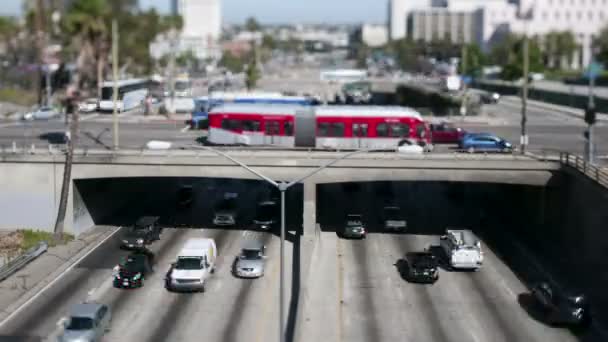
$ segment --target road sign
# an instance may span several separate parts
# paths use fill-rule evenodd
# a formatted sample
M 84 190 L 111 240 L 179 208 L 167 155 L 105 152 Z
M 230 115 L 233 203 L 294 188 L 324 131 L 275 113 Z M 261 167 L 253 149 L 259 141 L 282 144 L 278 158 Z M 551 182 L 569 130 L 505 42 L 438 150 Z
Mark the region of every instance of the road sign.
M 595 79 L 599 76 L 601 75 L 604 70 L 603 64 L 602 64 L 598 62 L 592 62 L 587 69 L 584 74 L 585 78 L 589 79 L 591 78 Z

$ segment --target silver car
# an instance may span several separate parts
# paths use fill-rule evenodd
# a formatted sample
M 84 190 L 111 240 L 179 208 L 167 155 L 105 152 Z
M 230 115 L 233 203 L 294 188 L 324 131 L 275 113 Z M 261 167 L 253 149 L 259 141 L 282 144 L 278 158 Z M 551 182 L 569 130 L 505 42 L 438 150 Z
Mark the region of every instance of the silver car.
M 87 342 L 100 341 L 103 335 L 110 330 L 111 314 L 109 307 L 107 305 L 95 303 L 84 303 L 74 305 L 71 309 L 69 317 L 64 323 L 64 329 L 63 333 L 58 339 L 59 342 Z
M 254 243 L 250 245 L 243 247 L 239 256 L 237 256 L 234 267 L 234 272 L 237 277 L 248 278 L 256 278 L 264 276 L 265 258 L 266 260 L 265 251 L 266 247 L 263 245 L 258 243 Z

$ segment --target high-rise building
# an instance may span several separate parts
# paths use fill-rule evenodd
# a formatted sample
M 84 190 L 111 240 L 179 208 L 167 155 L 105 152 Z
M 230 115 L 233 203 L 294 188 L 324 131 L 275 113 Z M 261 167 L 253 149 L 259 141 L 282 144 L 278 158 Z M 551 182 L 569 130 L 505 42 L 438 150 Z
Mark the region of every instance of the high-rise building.
M 427 0 L 389 0 L 389 31 L 391 39 L 410 38 L 416 40 L 420 39 L 426 41 L 448 39 L 455 43 L 474 42 L 480 45 L 486 51 L 490 49 L 494 43 L 499 41 L 508 33 L 526 34 L 541 37 L 553 31 L 568 31 L 572 32 L 579 47 L 566 61 L 573 68 L 585 67 L 591 61 L 591 46 L 594 39 L 608 22 L 608 0 Z
M 209 58 L 216 59 L 220 57 L 221 51 L 219 43 L 221 32 L 221 7 L 220 0 L 171 0 L 171 13 L 174 15 L 180 15 L 183 20 L 183 27 L 178 39 L 172 43 L 168 34 L 162 34 L 157 37 L 155 41 L 150 44 L 150 52 L 153 57 L 157 59 L 172 52 L 182 53 L 190 51 L 200 60 Z
M 194 38 L 202 38 L 208 41 L 216 42 L 220 38 L 221 32 L 221 7 L 220 0 L 173 0 L 177 14 L 182 16 L 183 20 L 183 27 L 182 32 L 183 36 Z

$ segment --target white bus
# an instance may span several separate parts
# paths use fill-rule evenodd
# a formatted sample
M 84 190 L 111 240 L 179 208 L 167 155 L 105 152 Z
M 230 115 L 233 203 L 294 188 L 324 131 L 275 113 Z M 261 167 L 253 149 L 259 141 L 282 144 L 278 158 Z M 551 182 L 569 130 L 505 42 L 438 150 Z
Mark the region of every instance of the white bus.
M 130 110 L 142 105 L 148 93 L 149 84 L 149 80 L 145 79 L 129 79 L 117 81 L 118 96 L 117 101 L 117 110 L 121 112 Z M 99 102 L 99 110 L 103 112 L 110 112 L 114 110 L 113 96 L 114 86 L 114 81 L 103 82 L 102 87 L 101 98 Z

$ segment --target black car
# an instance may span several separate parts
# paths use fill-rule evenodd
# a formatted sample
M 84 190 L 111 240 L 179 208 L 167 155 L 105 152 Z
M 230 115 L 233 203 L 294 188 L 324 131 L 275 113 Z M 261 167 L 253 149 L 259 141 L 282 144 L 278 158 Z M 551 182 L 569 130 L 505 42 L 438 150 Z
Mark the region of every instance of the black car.
M 114 282 L 113 280 L 114 287 L 123 288 L 130 288 L 143 287 L 145 276 L 152 272 L 152 256 L 148 253 L 134 253 L 130 255 L 118 265 L 114 267 Z
M 158 223 L 159 217 L 147 216 L 141 218 L 132 226 L 128 228 L 121 242 L 122 247 L 138 249 L 143 248 L 147 245 L 151 244 L 153 241 L 160 240 L 160 236 L 162 229 Z
M 546 322 L 552 325 L 565 325 L 582 326 L 587 325 L 590 321 L 589 307 L 585 296 L 580 294 L 574 295 L 561 292 L 547 282 L 541 282 L 532 288 L 532 295 L 536 302 L 541 305 Z
M 357 238 L 362 239 L 366 238 L 367 231 L 365 225 L 363 221 L 362 215 L 358 214 L 347 214 L 344 225 L 340 234 L 339 235 L 344 238 Z
M 194 193 L 193 186 L 191 185 L 182 185 L 178 191 L 177 196 L 178 205 L 184 207 L 190 206 L 193 203 L 194 199 Z
M 255 225 L 262 229 L 269 229 L 278 222 L 278 207 L 276 202 L 271 200 L 267 201 L 263 201 L 259 203 L 256 211 L 256 215 L 253 221 Z
M 408 253 L 400 269 L 401 274 L 408 282 L 423 283 L 434 283 L 439 279 L 438 266 L 438 262 L 435 256 L 430 252 L 424 251 L 426 252 L 416 252 Z

